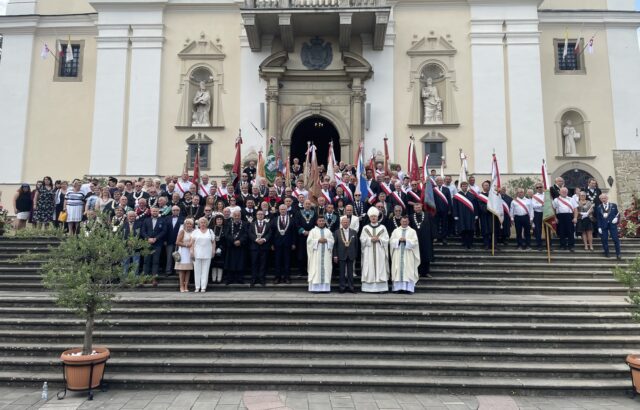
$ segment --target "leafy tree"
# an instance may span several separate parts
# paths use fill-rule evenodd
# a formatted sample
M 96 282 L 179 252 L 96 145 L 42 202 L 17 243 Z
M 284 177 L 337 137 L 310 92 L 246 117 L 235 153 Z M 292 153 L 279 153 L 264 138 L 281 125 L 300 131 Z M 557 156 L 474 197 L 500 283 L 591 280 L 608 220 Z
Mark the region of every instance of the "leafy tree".
M 628 288 L 628 297 L 627 301 L 633 305 L 633 316 L 635 321 L 640 321 L 640 256 L 637 256 L 632 263 L 625 267 L 617 266 L 614 270 L 614 275 L 616 279 Z
M 119 289 L 143 283 L 144 277 L 135 275 L 138 267 L 134 265 L 124 273 L 122 262 L 139 252 L 142 256 L 150 254 L 150 247 L 144 240 L 137 238 L 123 239 L 121 231 L 113 228 L 104 219 L 99 219 L 92 223 L 83 226 L 79 234 L 66 237 L 56 246 L 50 246 L 47 252 L 27 253 L 16 259 L 20 261 L 38 260 L 43 261 L 41 274 L 44 286 L 53 291 L 57 305 L 69 309 L 85 321 L 85 328 L 82 355 L 92 353 L 94 323 L 96 316 L 110 311 Z

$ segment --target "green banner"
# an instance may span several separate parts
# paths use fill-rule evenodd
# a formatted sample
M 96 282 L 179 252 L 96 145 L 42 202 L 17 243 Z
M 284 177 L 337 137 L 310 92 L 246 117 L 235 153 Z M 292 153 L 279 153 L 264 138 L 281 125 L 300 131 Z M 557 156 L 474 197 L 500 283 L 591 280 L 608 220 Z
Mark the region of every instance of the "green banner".
M 277 173 L 277 163 L 276 158 L 273 147 L 273 144 L 270 143 L 268 153 L 266 157 L 265 166 L 265 175 L 269 183 L 273 183 L 276 177 Z

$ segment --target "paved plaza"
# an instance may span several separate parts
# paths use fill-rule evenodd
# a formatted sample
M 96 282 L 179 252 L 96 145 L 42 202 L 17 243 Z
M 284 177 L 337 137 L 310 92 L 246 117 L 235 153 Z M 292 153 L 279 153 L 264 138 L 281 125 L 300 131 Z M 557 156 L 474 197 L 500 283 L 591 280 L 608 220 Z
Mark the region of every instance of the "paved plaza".
M 633 399 L 622 397 L 549 397 L 529 396 L 513 397 L 509 396 L 403 394 L 380 393 L 335 393 L 313 392 L 275 391 L 156 391 L 113 390 L 106 392 L 97 392 L 93 401 L 86 401 L 86 394 L 70 392 L 64 400 L 56 400 L 54 391 L 49 391 L 49 401 L 41 400 L 41 390 L 1 387 L 0 392 L 0 410 L 53 409 L 57 410 L 102 409 L 118 410 L 131 409 L 160 410 L 201 410 L 205 409 L 218 410 L 336 410 L 340 409 L 373 410 L 391 409 L 406 410 L 538 410 L 587 410 L 608 409 L 613 410 L 640 409 L 640 399 Z

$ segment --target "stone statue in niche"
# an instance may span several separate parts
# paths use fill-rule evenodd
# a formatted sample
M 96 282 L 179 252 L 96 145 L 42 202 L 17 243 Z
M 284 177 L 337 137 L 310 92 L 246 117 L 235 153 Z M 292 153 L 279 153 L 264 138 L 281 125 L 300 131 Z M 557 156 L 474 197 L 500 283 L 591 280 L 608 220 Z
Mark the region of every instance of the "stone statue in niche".
M 581 138 L 581 134 L 574 128 L 571 120 L 567 120 L 565 127 L 563 128 L 564 144 L 564 156 L 578 156 L 576 145 L 576 141 Z
M 424 117 L 423 124 L 443 124 L 442 104 L 442 100 L 439 96 L 437 89 L 433 84 L 433 79 L 429 76 L 426 81 L 426 86 L 423 87 L 421 92 L 424 109 Z
M 199 85 L 199 89 L 196 93 L 193 100 L 193 107 L 192 126 L 198 126 L 207 127 L 211 126 L 210 120 L 211 100 L 211 96 L 206 87 L 206 83 L 204 81 L 200 81 Z

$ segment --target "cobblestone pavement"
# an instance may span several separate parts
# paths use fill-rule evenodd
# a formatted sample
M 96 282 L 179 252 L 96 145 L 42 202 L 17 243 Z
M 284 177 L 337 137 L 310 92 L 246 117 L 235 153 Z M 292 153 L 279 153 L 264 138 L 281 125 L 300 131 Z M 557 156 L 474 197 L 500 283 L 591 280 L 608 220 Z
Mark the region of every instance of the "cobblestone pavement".
M 611 410 L 640 409 L 640 398 L 636 399 L 621 397 L 551 397 L 523 396 L 519 397 L 505 396 L 441 395 L 375 393 L 338 393 L 258 391 L 142 391 L 125 390 L 104 392 L 96 392 L 94 401 L 87 401 L 84 394 L 70 392 L 64 400 L 56 400 L 54 391 L 50 391 L 48 402 L 41 400 L 41 391 L 0 387 L 0 410 L 52 409 L 57 410 L 104 409 L 117 410 L 135 409 L 156 410 L 201 410 L 205 409 L 216 410 L 336 410 L 340 409 L 369 410 L 395 409 L 404 410 L 519 410 L 588 410 L 607 409 Z

